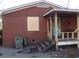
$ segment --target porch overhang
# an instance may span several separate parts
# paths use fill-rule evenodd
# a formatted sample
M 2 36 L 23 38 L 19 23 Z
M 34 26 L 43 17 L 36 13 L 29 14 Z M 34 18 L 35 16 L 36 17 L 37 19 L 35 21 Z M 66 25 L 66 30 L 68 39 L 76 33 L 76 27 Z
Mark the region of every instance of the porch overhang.
M 68 12 L 73 13 L 79 13 L 79 10 L 77 9 L 53 9 L 49 11 L 42 15 L 45 16 L 51 13 L 56 12 L 65 12 L 68 13 L 66 12 L 70 13 Z

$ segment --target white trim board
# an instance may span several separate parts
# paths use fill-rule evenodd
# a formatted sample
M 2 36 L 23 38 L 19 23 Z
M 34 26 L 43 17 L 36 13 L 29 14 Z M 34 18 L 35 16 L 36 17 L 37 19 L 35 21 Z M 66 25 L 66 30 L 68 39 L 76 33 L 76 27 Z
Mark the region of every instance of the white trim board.
M 74 41 L 60 41 L 56 44 L 59 45 L 70 45 L 75 44 L 79 44 L 79 43 L 78 39 L 76 42 L 76 40 Z

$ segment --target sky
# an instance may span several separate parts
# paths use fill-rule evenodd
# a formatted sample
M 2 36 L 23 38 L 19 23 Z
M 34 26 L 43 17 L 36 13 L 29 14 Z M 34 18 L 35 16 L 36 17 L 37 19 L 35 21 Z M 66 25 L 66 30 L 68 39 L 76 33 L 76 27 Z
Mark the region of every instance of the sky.
M 39 1 L 37 0 L 0 0 L 0 10 L 1 10 L 9 8 L 20 5 L 25 4 L 36 1 Z M 52 2 L 56 4 L 60 5 L 64 7 L 67 7 L 67 4 L 68 6 L 68 8 L 75 9 L 79 9 L 79 0 L 69 0 L 69 4 L 68 4 L 68 0 L 48 0 L 46 1 Z

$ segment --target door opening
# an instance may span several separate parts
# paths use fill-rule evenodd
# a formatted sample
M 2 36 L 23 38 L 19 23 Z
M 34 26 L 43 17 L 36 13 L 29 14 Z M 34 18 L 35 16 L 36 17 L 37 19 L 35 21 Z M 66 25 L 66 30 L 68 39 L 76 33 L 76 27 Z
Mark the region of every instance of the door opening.
M 0 30 L 0 47 L 2 44 L 2 30 Z

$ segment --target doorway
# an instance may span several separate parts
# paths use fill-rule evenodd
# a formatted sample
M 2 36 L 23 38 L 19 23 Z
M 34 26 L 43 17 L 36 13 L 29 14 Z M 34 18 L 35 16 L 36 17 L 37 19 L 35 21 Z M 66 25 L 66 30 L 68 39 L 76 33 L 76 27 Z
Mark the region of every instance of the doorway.
M 2 30 L 0 30 L 0 47 L 2 44 Z

